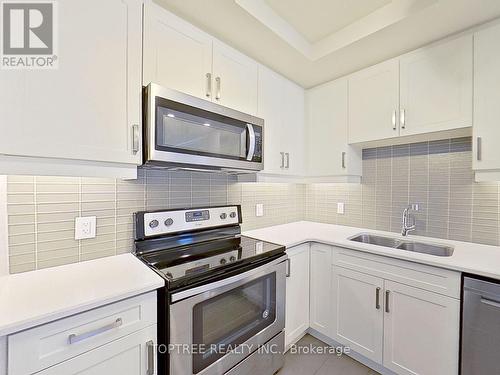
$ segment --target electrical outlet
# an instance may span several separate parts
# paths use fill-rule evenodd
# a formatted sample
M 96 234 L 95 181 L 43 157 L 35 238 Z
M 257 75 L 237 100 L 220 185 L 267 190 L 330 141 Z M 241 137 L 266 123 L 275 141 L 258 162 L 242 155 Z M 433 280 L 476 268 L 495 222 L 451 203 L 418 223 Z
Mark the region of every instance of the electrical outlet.
M 96 216 L 92 216 L 88 217 L 75 217 L 75 240 L 94 238 L 96 237 Z
M 337 214 L 342 214 L 342 216 L 345 212 L 345 204 L 342 202 L 338 202 L 337 205 Z
M 261 217 L 264 216 L 264 211 L 263 204 L 256 204 L 256 215 L 257 217 Z

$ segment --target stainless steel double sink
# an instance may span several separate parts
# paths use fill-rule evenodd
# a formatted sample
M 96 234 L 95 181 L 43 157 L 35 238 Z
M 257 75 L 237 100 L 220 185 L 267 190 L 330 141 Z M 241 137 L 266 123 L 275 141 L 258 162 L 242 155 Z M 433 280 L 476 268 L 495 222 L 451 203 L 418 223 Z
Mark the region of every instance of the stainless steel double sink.
M 368 233 L 362 233 L 348 239 L 351 241 L 374 245 L 390 248 L 403 250 L 426 254 L 443 257 L 448 257 L 452 255 L 454 250 L 451 246 L 447 246 L 420 242 L 376 235 Z

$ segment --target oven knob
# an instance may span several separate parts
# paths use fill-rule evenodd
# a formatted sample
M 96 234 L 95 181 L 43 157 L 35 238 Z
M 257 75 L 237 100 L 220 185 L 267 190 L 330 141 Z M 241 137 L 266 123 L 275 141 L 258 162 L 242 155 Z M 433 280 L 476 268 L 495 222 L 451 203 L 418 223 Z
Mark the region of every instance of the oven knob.
M 152 229 L 156 228 L 156 226 L 157 228 L 159 224 L 158 220 L 155 219 L 155 220 L 150 221 L 149 226 Z
M 232 256 L 229 258 L 230 262 L 235 262 L 236 261 L 236 257 L 234 256 Z
M 223 259 L 220 259 L 220 263 L 221 265 L 225 265 L 227 262 L 227 260 L 225 258 L 221 258 Z
M 230 214 L 230 218 L 235 218 L 236 216 L 236 212 L 231 212 Z
M 220 216 L 221 219 L 224 220 L 227 218 L 227 214 L 225 213 L 221 213 Z
M 169 219 L 166 219 L 164 223 L 166 227 L 167 226 L 171 226 L 173 223 L 173 219 L 171 218 L 167 218 Z

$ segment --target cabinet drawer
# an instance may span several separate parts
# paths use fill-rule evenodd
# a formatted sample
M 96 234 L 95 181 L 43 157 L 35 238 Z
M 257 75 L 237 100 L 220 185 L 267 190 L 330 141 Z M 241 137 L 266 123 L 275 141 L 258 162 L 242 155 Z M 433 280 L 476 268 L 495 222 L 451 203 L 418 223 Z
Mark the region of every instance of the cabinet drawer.
M 361 272 L 415 287 L 459 299 L 460 295 L 461 274 L 458 272 L 387 257 L 370 254 L 364 252 L 335 247 L 334 248 L 333 264 Z
M 92 310 L 14 334 L 8 337 L 8 374 L 13 375 L 24 375 L 34 373 L 69 359 L 129 334 L 147 327 L 156 324 L 156 291 Z

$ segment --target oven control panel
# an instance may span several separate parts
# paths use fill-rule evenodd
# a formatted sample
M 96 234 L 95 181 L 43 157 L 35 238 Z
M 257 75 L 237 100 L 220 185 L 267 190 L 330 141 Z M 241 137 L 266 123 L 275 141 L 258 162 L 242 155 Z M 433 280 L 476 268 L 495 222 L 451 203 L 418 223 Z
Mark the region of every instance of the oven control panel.
M 228 225 L 235 225 L 241 222 L 239 206 L 225 206 L 221 207 L 184 209 L 152 212 L 146 212 L 143 217 L 144 223 L 144 233 L 145 237 L 155 236 L 178 232 L 217 227 Z
M 185 213 L 186 222 L 200 221 L 209 220 L 210 218 L 210 214 L 209 210 L 200 210 L 198 211 L 189 211 Z

